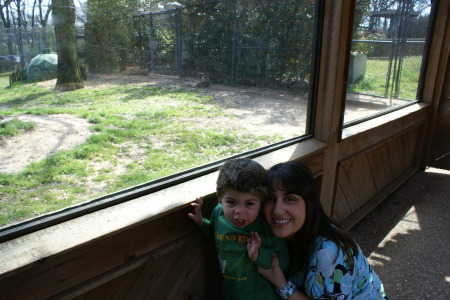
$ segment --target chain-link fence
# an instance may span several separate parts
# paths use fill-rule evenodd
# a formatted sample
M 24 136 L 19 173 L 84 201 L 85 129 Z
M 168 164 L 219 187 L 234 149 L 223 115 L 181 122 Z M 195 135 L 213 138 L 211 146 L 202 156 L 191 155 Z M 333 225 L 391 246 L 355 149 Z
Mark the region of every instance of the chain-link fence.
M 289 2 L 276 0 L 271 2 L 249 1 L 220 1 L 204 7 L 189 7 L 165 10 L 136 15 L 134 25 L 139 33 L 136 37 L 136 47 L 139 52 L 139 64 L 142 69 L 148 68 L 150 72 L 183 76 L 200 77 L 200 74 L 208 75 L 210 79 L 216 82 L 236 84 L 293 87 L 307 87 L 310 77 L 312 46 L 312 36 L 303 34 L 311 31 L 313 27 L 314 4 L 308 3 L 300 5 L 294 1 Z
M 373 96 L 387 98 L 399 98 L 415 100 L 417 96 L 417 87 L 421 70 L 425 44 L 425 39 L 405 39 L 400 41 L 396 40 L 353 40 L 352 49 L 364 49 L 365 51 L 355 51 L 351 53 L 349 66 L 348 91 Z
M 86 26 L 86 37 L 80 32 L 77 44 L 79 57 L 91 72 L 111 72 L 120 71 L 130 66 L 138 66 L 142 70 L 154 73 L 199 78 L 206 74 L 212 82 L 296 88 L 307 88 L 310 80 L 310 75 L 313 39 L 311 35 L 304 32 L 313 32 L 315 8 L 315 3 L 280 0 L 265 2 L 253 0 L 237 0 L 235 1 L 208 1 L 206 5 L 163 9 L 134 15 L 132 19 L 124 13 L 108 18 L 101 14 L 93 14 Z M 32 58 L 48 49 L 52 52 L 56 52 L 53 27 L 42 29 L 12 30 L 1 32 L 0 49 L 0 72 L 12 71 L 18 62 L 23 69 Z
M 207 74 L 212 82 L 295 88 L 307 88 L 311 76 L 312 36 L 303 33 L 313 31 L 314 5 L 308 2 L 300 4 L 296 1 L 276 0 L 268 2 L 239 0 L 209 2 L 209 5 L 171 8 L 135 15 L 132 22 L 113 20 L 110 24 L 122 24 L 112 33 L 101 31 L 94 25 L 88 33 L 91 39 L 86 40 L 82 29 L 78 29 L 77 42 L 79 58 L 93 70 L 102 71 L 101 64 L 112 67 L 107 71 L 114 71 L 117 66 L 122 70 L 131 65 L 138 66 L 143 70 L 155 73 L 199 78 Z M 349 91 L 378 97 L 416 99 L 417 87 L 425 43 L 424 39 L 384 38 L 374 40 L 353 40 L 349 74 Z M 32 58 L 48 49 L 54 53 L 56 49 L 53 27 L 25 29 L 1 29 L 0 34 L 0 72 L 11 72 L 18 64 L 23 69 Z M 98 54 L 95 63 L 93 53 Z M 112 63 L 112 58 L 120 63 Z M 130 26 L 124 31 L 123 26 Z M 101 44 L 100 39 L 107 41 Z
M 138 34 L 136 38 L 137 49 L 135 57 L 139 59 L 139 64 L 142 69 L 147 69 L 151 72 L 160 74 L 181 76 L 181 34 L 180 30 L 181 22 L 181 11 L 178 9 L 171 9 L 169 10 L 159 11 L 136 16 L 134 25 L 138 30 Z
M 33 29 L 3 29 L 0 34 L 0 73 L 14 71 L 14 70 L 18 64 L 23 69 L 29 61 L 39 53 L 43 53 L 44 49 L 49 49 L 54 48 L 55 43 L 54 34 L 45 28 L 35 28 Z
M 18 28 L 0 29 L 0 73 L 9 72 L 14 71 L 16 67 L 25 68 L 32 59 L 37 55 L 46 52 L 52 52 L 56 53 L 56 41 L 53 27 L 48 27 L 44 28 L 28 28 L 26 29 Z M 77 31 L 77 44 L 79 58 L 83 60 L 86 55 L 83 29 L 79 28 Z

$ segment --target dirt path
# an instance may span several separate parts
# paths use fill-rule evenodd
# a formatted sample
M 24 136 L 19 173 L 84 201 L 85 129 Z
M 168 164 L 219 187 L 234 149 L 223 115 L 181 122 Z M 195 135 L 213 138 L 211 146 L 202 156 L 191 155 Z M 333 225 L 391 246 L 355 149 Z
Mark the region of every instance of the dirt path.
M 23 170 L 29 164 L 33 162 L 37 162 L 62 150 L 68 150 L 85 141 L 91 133 L 89 129 L 90 125 L 85 119 L 76 117 L 71 115 L 52 115 L 48 116 L 34 115 L 21 115 L 16 118 L 24 122 L 33 122 L 35 126 L 34 130 L 30 132 L 10 138 L 3 138 L 0 150 L 0 172 L 5 173 L 17 173 Z

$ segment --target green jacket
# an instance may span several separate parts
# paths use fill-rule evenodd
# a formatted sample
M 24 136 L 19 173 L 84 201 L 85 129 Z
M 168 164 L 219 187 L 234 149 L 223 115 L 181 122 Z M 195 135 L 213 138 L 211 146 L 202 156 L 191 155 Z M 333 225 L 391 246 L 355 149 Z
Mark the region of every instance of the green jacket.
M 218 204 L 214 210 L 210 219 L 204 219 L 204 224 L 198 227 L 205 233 L 213 235 L 216 243 L 216 248 L 223 277 L 222 291 L 223 299 L 229 300 L 274 299 L 280 299 L 276 293 L 271 283 L 261 276 L 257 270 L 257 266 L 264 268 L 270 268 L 272 264 L 272 253 L 277 253 L 281 267 L 285 272 L 289 265 L 289 253 L 285 239 L 276 238 L 269 227 L 260 214 L 256 221 L 243 228 L 236 228 L 225 218 L 221 204 Z M 251 232 L 257 232 L 261 239 L 261 245 L 259 251 L 258 260 L 254 263 L 249 259 L 246 246 Z

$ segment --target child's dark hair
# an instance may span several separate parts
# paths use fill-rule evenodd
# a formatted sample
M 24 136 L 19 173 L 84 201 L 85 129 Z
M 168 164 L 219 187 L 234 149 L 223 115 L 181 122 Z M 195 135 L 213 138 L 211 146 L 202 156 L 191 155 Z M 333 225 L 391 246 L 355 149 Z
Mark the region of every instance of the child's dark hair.
M 241 159 L 228 160 L 221 168 L 217 179 L 216 188 L 217 194 L 219 201 L 227 189 L 233 189 L 239 192 L 246 193 L 250 193 L 257 196 L 262 200 L 266 199 L 268 195 L 267 175 L 265 170 L 258 162 L 245 158 L 239 158 Z
M 326 215 L 320 202 L 315 185 L 313 176 L 309 168 L 305 165 L 298 162 L 291 161 L 275 165 L 268 170 L 268 178 L 271 188 L 283 191 L 300 196 L 304 199 L 306 208 L 304 225 L 289 241 L 291 253 L 291 266 L 289 272 L 291 274 L 296 272 L 300 269 L 305 268 L 313 249 L 316 238 L 320 235 L 336 243 L 342 249 L 349 259 L 351 265 L 353 266 L 353 251 L 357 251 L 357 246 L 351 236 Z

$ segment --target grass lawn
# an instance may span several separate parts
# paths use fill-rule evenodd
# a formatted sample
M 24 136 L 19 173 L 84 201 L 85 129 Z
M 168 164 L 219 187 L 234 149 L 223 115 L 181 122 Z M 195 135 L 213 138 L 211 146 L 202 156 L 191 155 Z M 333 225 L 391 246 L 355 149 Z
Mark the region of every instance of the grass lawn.
M 106 194 L 159 178 L 281 140 L 280 136 L 255 135 L 242 130 L 225 129 L 220 123 L 215 127 L 198 125 L 199 119 L 214 125 L 214 118 L 226 114 L 223 110 L 215 104 L 210 97 L 194 89 L 168 88 L 141 83 L 127 84 L 111 84 L 101 87 L 61 93 L 34 83 L 17 83 L 9 88 L 8 74 L 0 74 L 0 107 L 2 116 L 69 114 L 86 119 L 91 125 L 92 135 L 83 143 L 71 150 L 59 152 L 41 161 L 30 164 L 22 172 L 15 174 L 0 173 L 0 226 L 6 225 L 79 203 Z M 0 135 L 10 136 L 34 129 L 32 124 L 21 125 L 19 121 L 10 131 L 0 131 Z
M 366 64 L 366 72 L 363 78 L 354 84 L 349 85 L 349 91 L 376 96 L 384 97 L 387 76 L 389 68 L 389 59 L 372 59 L 368 58 Z M 416 99 L 416 95 L 419 79 L 422 60 L 422 56 L 411 56 L 407 57 L 404 57 L 400 77 L 398 98 L 414 100 Z M 391 74 L 390 84 L 392 85 L 394 81 L 393 74 Z

